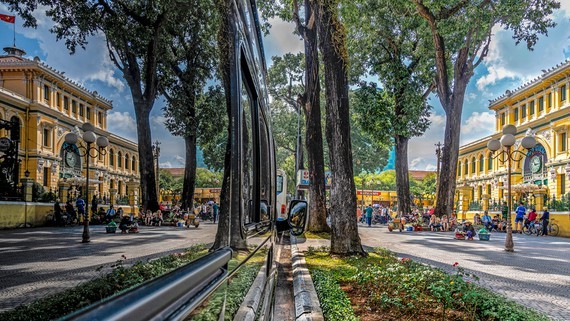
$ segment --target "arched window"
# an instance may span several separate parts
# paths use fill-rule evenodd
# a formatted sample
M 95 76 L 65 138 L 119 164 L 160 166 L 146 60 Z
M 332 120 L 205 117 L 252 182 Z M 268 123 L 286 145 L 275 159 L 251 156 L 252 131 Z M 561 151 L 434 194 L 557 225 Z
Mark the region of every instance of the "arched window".
M 479 159 L 479 171 L 482 172 L 484 171 L 484 157 L 482 154 Z
M 129 167 L 129 156 L 127 153 L 125 156 L 125 169 L 127 169 L 128 171 Z
M 471 173 L 475 173 L 476 171 L 476 160 L 474 156 L 471 161 L 472 165 L 471 163 Z
M 493 168 L 493 159 L 491 154 L 489 154 L 488 159 L 488 170 L 492 170 Z
M 114 166 L 115 163 L 114 158 L 115 156 L 114 151 L 112 148 L 109 153 L 109 164 L 110 166 Z
M 464 165 L 464 175 L 467 175 L 468 173 L 468 162 L 469 161 L 465 160 Z
M 118 154 L 117 163 L 118 168 L 121 168 L 122 166 L 122 154 L 119 150 Z
M 460 177 L 461 177 L 461 162 L 458 162 L 457 169 L 457 176 Z
M 135 173 L 136 171 L 136 160 L 134 155 L 132 158 L 131 167 L 131 168 Z

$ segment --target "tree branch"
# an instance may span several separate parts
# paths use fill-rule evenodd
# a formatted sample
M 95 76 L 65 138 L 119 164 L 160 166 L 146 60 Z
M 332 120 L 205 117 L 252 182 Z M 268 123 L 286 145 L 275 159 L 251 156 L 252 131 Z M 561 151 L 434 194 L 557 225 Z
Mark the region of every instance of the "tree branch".
M 301 36 L 304 40 L 305 39 L 306 29 L 307 29 L 302 23 L 299 16 L 299 9 L 298 0 L 293 0 L 294 11 L 293 12 L 293 19 L 296 25 L 297 31 Z

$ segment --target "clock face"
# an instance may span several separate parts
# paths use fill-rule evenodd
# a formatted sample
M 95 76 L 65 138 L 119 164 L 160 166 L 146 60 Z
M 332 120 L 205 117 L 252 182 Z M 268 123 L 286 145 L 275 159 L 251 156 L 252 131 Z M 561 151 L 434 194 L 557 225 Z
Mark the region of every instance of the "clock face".
M 541 170 L 542 166 L 542 157 L 539 155 L 535 155 L 537 156 L 533 156 L 530 161 L 530 169 L 532 173 L 537 173 Z
M 65 159 L 68 166 L 72 167 L 76 164 L 77 160 L 77 156 L 75 153 L 67 152 L 66 155 Z

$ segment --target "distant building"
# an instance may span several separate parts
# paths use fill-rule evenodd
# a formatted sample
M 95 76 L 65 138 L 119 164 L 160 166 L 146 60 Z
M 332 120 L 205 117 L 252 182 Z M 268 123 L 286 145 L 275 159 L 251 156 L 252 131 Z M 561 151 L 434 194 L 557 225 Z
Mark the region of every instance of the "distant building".
M 486 201 L 491 203 L 491 208 L 506 201 L 507 171 L 506 164 L 494 158 L 486 146 L 489 140 L 502 137 L 502 127 L 510 123 L 517 127 L 515 150 L 522 152 L 515 155 L 518 160 L 513 162 L 512 173 L 513 198 L 515 202 L 523 201 L 541 210 L 547 197 L 559 199 L 568 192 L 567 186 L 570 173 L 570 157 L 568 143 L 568 133 L 570 125 L 570 76 L 570 61 L 566 61 L 546 71 L 539 77 L 513 90 L 507 90 L 504 95 L 490 102 L 489 109 L 495 113 L 496 120 L 493 134 L 460 147 L 457 172 L 458 198 L 465 208 L 465 204 Z M 530 150 L 523 149 L 519 141 L 526 135 L 531 135 L 536 138 L 538 145 Z
M 68 149 L 64 137 L 69 132 L 78 132 L 84 122 L 89 122 L 94 125 L 96 135 L 108 137 L 110 143 L 106 154 L 90 160 L 90 200 L 92 193 L 108 201 L 118 196 L 124 200 L 128 194 L 127 181 L 132 188 L 136 186 L 133 182 L 139 181 L 139 160 L 137 144 L 107 131 L 107 114 L 113 107 L 111 101 L 99 96 L 97 92 L 90 91 L 66 78 L 63 73 L 55 70 L 40 61 L 37 57 L 32 60 L 24 58 L 25 52 L 19 48 L 4 48 L 6 55 L 0 57 L 0 118 L 4 120 L 13 120 L 19 122 L 20 132 L 18 155 L 19 161 L 18 176 L 21 180 L 28 173 L 30 178 L 42 186 L 46 192 L 50 191 L 64 198 L 81 194 L 85 197 L 84 189 L 85 181 L 85 158 L 80 156 L 80 152 L 75 144 Z M 3 128 L 0 132 L 0 137 L 9 137 L 9 132 Z

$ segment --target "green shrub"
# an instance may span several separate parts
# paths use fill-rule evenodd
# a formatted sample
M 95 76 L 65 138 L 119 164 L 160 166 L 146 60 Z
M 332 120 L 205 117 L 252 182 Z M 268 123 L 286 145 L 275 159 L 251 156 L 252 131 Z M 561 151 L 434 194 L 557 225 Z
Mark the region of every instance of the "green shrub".
M 355 315 L 349 299 L 340 287 L 333 274 L 320 269 L 312 269 L 311 274 L 320 302 L 321 307 L 326 320 L 331 321 L 351 321 L 360 320 Z

